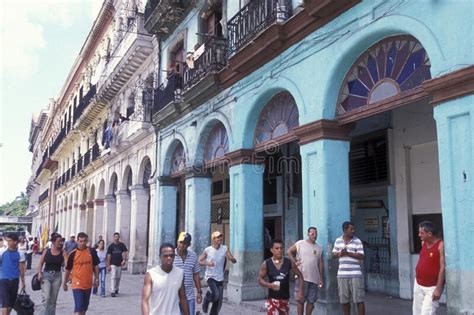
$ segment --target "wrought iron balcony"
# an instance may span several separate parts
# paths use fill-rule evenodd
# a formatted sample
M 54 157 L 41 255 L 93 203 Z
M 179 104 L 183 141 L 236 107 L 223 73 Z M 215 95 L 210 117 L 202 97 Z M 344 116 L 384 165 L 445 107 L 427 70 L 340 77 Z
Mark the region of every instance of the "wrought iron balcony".
M 38 198 L 38 203 L 41 203 L 47 199 L 49 195 L 49 189 L 46 189 Z
M 79 156 L 77 162 L 77 168 L 76 170 L 78 174 L 83 168 L 83 161 L 82 156 Z
M 71 174 L 71 178 L 73 178 L 76 174 L 76 164 L 74 161 L 73 165 L 70 170 Z
M 100 156 L 100 152 L 99 145 L 98 143 L 95 143 L 92 148 L 91 150 L 92 160 L 93 161 L 97 160 Z
M 169 76 L 168 80 L 166 85 L 162 84 L 155 90 L 154 111 L 156 113 L 158 112 L 171 102 L 175 102 L 180 101 L 181 95 L 181 91 L 183 87 L 183 79 L 181 75 L 174 73 Z
M 277 21 L 284 21 L 288 19 L 291 11 L 291 0 L 254 0 L 245 5 L 241 10 L 228 21 L 227 26 L 228 30 L 229 48 L 230 55 L 235 53 L 247 44 L 261 32 Z
M 76 122 L 80 117 L 84 111 L 90 104 L 93 97 L 95 96 L 96 92 L 96 85 L 91 85 L 90 89 L 82 99 L 77 107 L 74 111 L 73 120 L 73 124 L 77 123 Z
M 218 37 L 209 37 L 207 41 L 204 44 L 204 51 L 198 58 L 193 61 L 193 68 L 190 68 L 187 64 L 185 65 L 184 80 L 184 90 L 187 91 L 208 75 L 217 73 L 225 67 L 227 63 L 227 39 Z
M 149 33 L 165 35 L 169 34 L 178 26 L 182 19 L 186 8 L 192 1 L 188 0 L 148 0 L 145 9 L 145 28 Z
M 90 149 L 84 154 L 83 159 L 83 167 L 85 168 L 90 164 L 91 160 L 90 157 L 91 159 L 91 153 L 92 149 Z

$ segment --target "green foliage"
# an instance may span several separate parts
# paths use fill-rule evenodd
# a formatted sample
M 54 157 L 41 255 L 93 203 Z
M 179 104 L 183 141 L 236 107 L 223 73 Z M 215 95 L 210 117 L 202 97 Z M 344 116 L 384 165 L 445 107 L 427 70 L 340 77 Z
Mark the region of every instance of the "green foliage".
M 27 195 L 23 192 L 21 192 L 21 194 L 15 198 L 12 202 L 8 202 L 0 206 L 0 215 L 11 216 L 23 216 L 26 214 L 28 207 L 28 199 Z

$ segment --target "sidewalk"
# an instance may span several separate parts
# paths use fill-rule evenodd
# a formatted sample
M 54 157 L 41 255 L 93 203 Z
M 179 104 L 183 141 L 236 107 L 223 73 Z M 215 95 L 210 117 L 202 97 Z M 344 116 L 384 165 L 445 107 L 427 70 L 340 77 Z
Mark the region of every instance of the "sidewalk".
M 118 297 L 111 298 L 109 291 L 104 299 L 99 296 L 92 295 L 88 314 L 135 315 L 141 314 L 141 290 L 143 286 L 144 275 L 132 275 L 127 272 L 123 272 L 120 287 L 120 293 Z M 411 314 L 412 301 L 370 293 L 366 293 L 366 314 L 371 315 L 388 315 Z M 220 314 L 225 315 L 229 314 L 236 315 L 252 315 L 265 314 L 264 304 L 264 300 L 243 302 L 240 306 L 225 301 Z M 74 304 L 71 290 L 65 292 L 61 289 L 59 293 L 56 315 L 72 314 Z M 26 282 L 27 288 L 27 292 L 35 303 L 35 314 L 39 314 L 42 309 L 41 300 L 41 291 L 31 291 L 31 279 L 35 272 L 35 269 L 27 271 Z M 292 303 L 290 311 L 290 315 L 296 315 L 296 306 Z M 437 315 L 446 315 L 446 307 L 442 306 Z M 36 268 L 39 258 L 35 257 L 33 261 L 33 267 Z M 106 287 L 108 289 L 110 279 L 107 274 Z M 201 311 L 201 306 L 198 305 L 197 310 Z

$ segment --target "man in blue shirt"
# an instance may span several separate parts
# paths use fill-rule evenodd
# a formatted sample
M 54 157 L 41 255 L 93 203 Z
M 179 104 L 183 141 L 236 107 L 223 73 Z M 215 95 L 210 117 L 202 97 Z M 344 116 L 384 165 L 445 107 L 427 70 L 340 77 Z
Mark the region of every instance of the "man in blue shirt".
M 6 235 L 5 239 L 7 243 L 7 248 L 0 248 L 0 306 L 2 310 L 2 314 L 10 314 L 11 310 L 15 304 L 19 286 L 19 279 L 21 279 L 21 288 L 25 289 L 25 260 L 24 253 L 20 253 L 17 248 L 18 242 L 18 235 L 12 233 Z

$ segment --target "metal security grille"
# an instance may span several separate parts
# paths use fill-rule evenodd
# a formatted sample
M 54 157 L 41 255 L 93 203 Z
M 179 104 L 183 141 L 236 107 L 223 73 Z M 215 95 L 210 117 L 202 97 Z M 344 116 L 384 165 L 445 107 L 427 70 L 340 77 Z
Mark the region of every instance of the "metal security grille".
M 228 220 L 230 217 L 230 203 L 228 198 L 224 198 L 226 199 L 223 199 L 212 201 L 211 208 L 211 223 L 216 223 L 220 224 L 222 220 Z
M 389 172 L 387 138 L 385 134 L 384 135 L 368 139 L 363 141 L 352 142 L 349 157 L 350 183 L 352 185 L 358 185 L 384 182 L 388 181 Z

